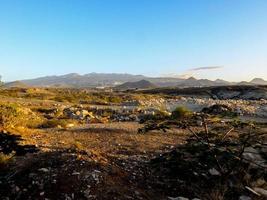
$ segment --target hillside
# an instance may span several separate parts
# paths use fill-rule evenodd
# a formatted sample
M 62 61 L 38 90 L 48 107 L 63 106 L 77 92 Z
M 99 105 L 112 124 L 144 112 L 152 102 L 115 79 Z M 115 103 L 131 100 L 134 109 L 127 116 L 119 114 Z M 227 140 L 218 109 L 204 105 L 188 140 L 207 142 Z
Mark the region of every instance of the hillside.
M 132 82 L 127 82 L 116 87 L 114 88 L 120 90 L 135 89 L 143 89 L 156 88 L 157 86 L 146 80 L 140 80 L 142 81 Z
M 123 83 L 129 81 L 137 81 L 143 79 L 144 77 L 140 75 L 120 74 L 111 74 L 93 73 L 82 75 L 81 75 L 74 73 L 70 73 L 72 74 L 68 74 L 59 76 L 49 76 L 26 80 L 21 81 L 25 83 L 32 86 L 45 87 L 54 87 L 58 85 L 68 87 L 87 87 L 106 86 L 110 86 Z
M 26 88 L 30 87 L 26 84 L 20 81 L 13 81 L 15 82 L 10 82 L 6 83 L 1 87 L 5 88 Z
M 265 79 L 258 78 L 254 78 L 254 79 L 250 81 L 250 83 L 258 85 L 267 85 L 267 81 L 263 80 Z
M 164 94 L 178 96 L 183 96 L 198 97 L 203 98 L 224 99 L 235 99 L 254 100 L 267 99 L 267 86 L 262 86 L 242 85 L 244 86 L 236 85 L 232 86 L 203 87 L 199 88 L 194 87 L 188 88 L 171 87 L 167 88 L 159 88 L 142 91 L 143 93 L 152 94 Z
M 184 80 L 177 84 L 178 87 L 200 87 L 211 86 L 215 86 L 228 85 L 232 83 L 223 80 L 219 80 L 213 81 L 206 79 L 197 79 L 193 77 L 191 77 L 189 78 Z

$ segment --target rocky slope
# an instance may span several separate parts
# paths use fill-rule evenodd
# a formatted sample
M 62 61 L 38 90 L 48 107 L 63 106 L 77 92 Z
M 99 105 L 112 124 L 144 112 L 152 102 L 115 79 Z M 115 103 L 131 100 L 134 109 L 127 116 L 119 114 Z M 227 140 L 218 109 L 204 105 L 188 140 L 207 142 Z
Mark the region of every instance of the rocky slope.
M 166 94 L 176 96 L 182 96 L 197 97 L 202 98 L 223 99 L 235 99 L 254 100 L 267 99 L 267 86 L 252 86 L 246 85 L 248 86 L 224 86 L 212 87 L 190 88 L 182 88 L 182 89 L 177 87 L 175 88 L 160 88 L 143 91 L 143 93 L 154 94 Z

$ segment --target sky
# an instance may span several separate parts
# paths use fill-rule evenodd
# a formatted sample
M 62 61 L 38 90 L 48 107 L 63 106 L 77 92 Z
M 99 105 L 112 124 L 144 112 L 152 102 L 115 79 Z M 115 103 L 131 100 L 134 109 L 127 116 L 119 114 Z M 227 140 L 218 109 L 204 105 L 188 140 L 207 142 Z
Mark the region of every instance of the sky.
M 105 73 L 122 73 L 141 74 L 149 76 L 169 76 L 207 78 L 213 80 L 218 78 L 232 81 L 249 80 L 255 77 L 267 78 L 267 0 L 261 0 L 22 0 L 0 0 L 0 73 L 4 81 L 18 80 L 50 75 L 59 75 L 73 72 L 83 74 L 94 72 Z

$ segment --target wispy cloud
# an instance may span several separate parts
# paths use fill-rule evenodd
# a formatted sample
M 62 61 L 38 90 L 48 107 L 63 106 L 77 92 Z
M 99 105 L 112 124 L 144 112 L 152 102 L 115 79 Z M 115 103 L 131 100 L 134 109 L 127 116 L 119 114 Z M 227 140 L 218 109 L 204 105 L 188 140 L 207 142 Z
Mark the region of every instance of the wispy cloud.
M 189 69 L 189 71 L 196 71 L 207 70 L 211 70 L 223 68 L 223 66 L 206 66 L 204 67 L 200 67 Z
M 163 76 L 168 77 L 172 77 L 186 79 L 192 77 L 197 76 L 202 72 L 200 71 L 207 70 L 211 70 L 220 69 L 224 67 L 222 66 L 206 66 L 202 67 L 198 67 L 189 69 L 180 74 L 175 73 L 171 73 L 163 74 Z
M 170 77 L 177 78 L 186 79 L 192 77 L 194 74 L 192 72 L 188 72 L 188 73 L 179 74 L 175 73 L 169 73 L 163 74 L 160 76 L 166 77 Z

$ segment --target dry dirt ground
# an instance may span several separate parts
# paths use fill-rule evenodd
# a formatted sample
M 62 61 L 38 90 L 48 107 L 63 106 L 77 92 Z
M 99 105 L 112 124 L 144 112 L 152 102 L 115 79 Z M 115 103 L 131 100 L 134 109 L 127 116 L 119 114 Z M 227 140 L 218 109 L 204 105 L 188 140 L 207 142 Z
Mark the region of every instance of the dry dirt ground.
M 190 134 L 183 130 L 172 130 L 165 133 L 154 131 L 144 134 L 138 134 L 137 129 L 141 126 L 136 123 L 112 123 L 108 124 L 92 124 L 71 129 L 65 130 L 60 129 L 24 130 L 21 137 L 9 133 L 7 134 L 2 133 L 2 141 L 6 141 L 7 145 L 4 147 L 7 152 L 17 151 L 17 155 L 13 157 L 13 162 L 2 168 L 0 174 L 0 193 L 1 199 L 112 199 L 166 199 L 170 194 L 163 192 L 158 188 L 148 184 L 146 180 L 150 175 L 146 168 L 147 162 L 152 158 L 170 150 L 176 146 L 185 143 L 185 135 Z M 180 196 L 177 192 L 176 196 Z

